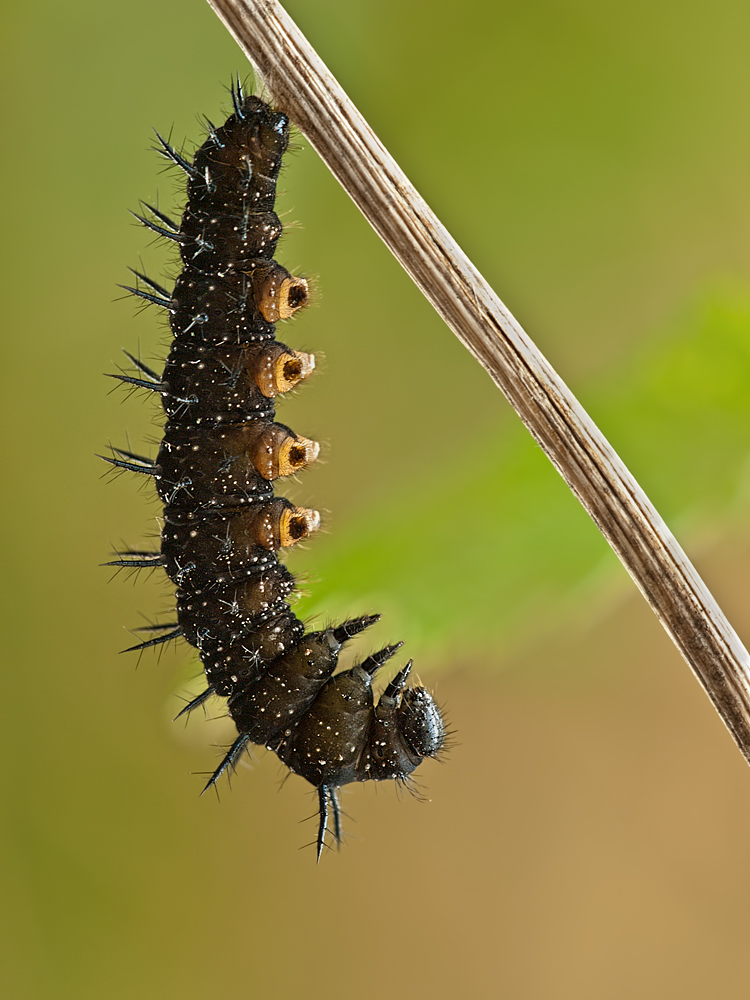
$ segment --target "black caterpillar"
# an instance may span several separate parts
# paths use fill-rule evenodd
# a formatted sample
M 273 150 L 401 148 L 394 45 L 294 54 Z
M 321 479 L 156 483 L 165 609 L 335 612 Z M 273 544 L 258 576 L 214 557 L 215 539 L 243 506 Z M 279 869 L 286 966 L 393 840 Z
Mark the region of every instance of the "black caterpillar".
M 165 509 L 160 552 L 122 551 L 108 565 L 133 568 L 163 567 L 176 587 L 176 622 L 148 627 L 159 635 L 131 648 L 139 650 L 182 637 L 199 650 L 208 686 L 179 713 L 188 713 L 212 696 L 224 697 L 239 734 L 205 787 L 212 787 L 251 742 L 272 749 L 290 769 L 317 787 L 319 800 L 318 861 L 325 843 L 330 809 L 333 835 L 338 846 L 342 837 L 337 788 L 346 783 L 372 779 L 405 781 L 424 758 L 437 756 L 445 741 L 445 725 L 435 701 L 423 687 L 407 687 L 411 661 L 391 680 L 375 706 L 372 690 L 373 675 L 403 644 L 388 646 L 349 669 L 334 675 L 341 646 L 380 618 L 370 614 L 309 634 L 287 603 L 295 588 L 293 575 L 277 560 L 276 551 L 303 538 L 319 526 L 319 514 L 273 496 L 272 480 L 299 470 L 317 458 L 318 446 L 274 420 L 274 397 L 296 386 L 314 369 L 314 358 L 275 340 L 275 323 L 292 315 L 308 301 L 307 285 L 272 259 L 283 229 L 274 210 L 276 182 L 289 138 L 289 119 L 254 96 L 246 97 L 239 82 L 231 88 L 234 112 L 219 129 L 208 123 L 208 137 L 191 162 L 158 135 L 160 153 L 187 174 L 187 205 L 179 225 L 151 205 L 139 221 L 149 230 L 177 244 L 184 266 L 171 293 L 144 275 L 128 291 L 167 310 L 174 338 L 162 377 L 129 354 L 141 377 L 112 376 L 160 395 L 167 420 L 156 461 L 116 448 L 108 461 L 118 468 L 152 476 Z

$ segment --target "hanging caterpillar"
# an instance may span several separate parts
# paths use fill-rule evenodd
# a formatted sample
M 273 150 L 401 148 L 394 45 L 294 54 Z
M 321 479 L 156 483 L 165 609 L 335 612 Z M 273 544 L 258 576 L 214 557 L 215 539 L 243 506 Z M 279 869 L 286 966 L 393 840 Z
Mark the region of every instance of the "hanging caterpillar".
M 119 374 L 112 377 L 159 394 L 167 418 L 156 461 L 118 448 L 106 460 L 115 467 L 152 476 L 165 509 L 160 552 L 126 550 L 106 565 L 139 569 L 161 567 L 176 586 L 176 623 L 149 627 L 157 636 L 131 648 L 137 651 L 181 637 L 199 650 L 208 686 L 179 713 L 184 716 L 213 696 L 223 697 L 239 734 L 205 786 L 211 788 L 225 771 L 230 773 L 249 744 L 264 745 L 318 790 L 317 856 L 319 861 L 329 828 L 338 847 L 342 837 L 338 787 L 351 782 L 394 779 L 404 783 L 424 758 L 438 756 L 447 734 L 439 708 L 424 687 L 408 687 L 411 661 L 397 673 L 374 703 L 372 677 L 403 644 L 387 646 L 349 669 L 335 673 L 341 647 L 380 618 L 369 614 L 311 633 L 288 607 L 296 582 L 276 553 L 319 528 L 319 514 L 274 496 L 273 480 L 299 471 L 318 457 L 318 445 L 275 421 L 274 399 L 302 382 L 314 368 L 314 357 L 275 341 L 275 326 L 308 303 L 308 285 L 272 259 L 283 229 L 274 210 L 277 178 L 289 139 L 289 119 L 254 96 L 246 97 L 238 80 L 231 90 L 234 111 L 219 129 L 208 123 L 208 136 L 191 162 L 157 134 L 160 153 L 187 175 L 187 203 L 179 225 L 153 206 L 137 219 L 152 232 L 177 244 L 184 265 L 171 293 L 142 273 L 129 292 L 167 310 L 174 339 L 161 376 L 131 354 L 139 377 Z

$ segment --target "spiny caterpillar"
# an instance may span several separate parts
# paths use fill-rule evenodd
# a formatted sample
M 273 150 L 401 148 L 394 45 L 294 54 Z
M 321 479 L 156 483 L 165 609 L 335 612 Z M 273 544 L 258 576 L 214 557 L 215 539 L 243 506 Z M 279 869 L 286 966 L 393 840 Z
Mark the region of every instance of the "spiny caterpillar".
M 139 650 L 182 637 L 199 651 L 208 686 L 179 713 L 185 715 L 214 696 L 224 697 L 239 734 L 205 786 L 211 788 L 225 771 L 231 772 L 248 744 L 264 745 L 318 790 L 317 856 L 320 860 L 330 822 L 337 846 L 342 836 L 337 788 L 349 782 L 394 779 L 404 783 L 424 758 L 437 756 L 445 743 L 445 725 L 435 701 L 423 687 L 407 687 L 411 661 L 397 673 L 374 704 L 372 677 L 403 644 L 387 646 L 346 670 L 335 673 L 341 647 L 380 618 L 369 614 L 311 633 L 287 605 L 295 587 L 294 577 L 277 558 L 277 551 L 306 537 L 320 525 L 320 514 L 273 495 L 273 480 L 299 471 L 318 457 L 319 445 L 275 421 L 274 397 L 295 387 L 314 370 L 314 358 L 275 340 L 275 323 L 290 317 L 308 302 L 308 284 L 272 259 L 283 229 L 274 210 L 277 177 L 289 139 L 289 119 L 254 96 L 245 97 L 239 81 L 231 89 L 234 112 L 219 129 L 208 123 L 208 136 L 191 162 L 158 134 L 159 152 L 187 175 L 187 203 L 179 225 L 152 205 L 137 219 L 152 232 L 177 244 L 184 267 L 171 292 L 139 272 L 130 293 L 167 311 L 173 339 L 162 376 L 130 354 L 139 377 L 121 374 L 112 377 L 159 394 L 167 418 L 156 461 L 118 448 L 108 460 L 114 467 L 152 476 L 164 509 L 160 551 L 123 551 L 107 565 L 140 569 L 162 567 L 176 587 L 176 622 L 148 627 L 156 636 L 131 648 Z

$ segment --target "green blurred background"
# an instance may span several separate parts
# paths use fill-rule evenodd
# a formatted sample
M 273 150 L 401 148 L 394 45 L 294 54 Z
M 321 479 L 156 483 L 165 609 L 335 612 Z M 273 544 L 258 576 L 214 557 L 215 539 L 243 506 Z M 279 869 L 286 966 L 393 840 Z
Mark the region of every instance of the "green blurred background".
M 279 258 L 315 279 L 316 303 L 281 335 L 324 356 L 320 373 L 282 408 L 280 419 L 325 443 L 325 460 L 286 493 L 324 511 L 327 531 L 291 560 L 309 592 L 299 612 L 325 619 L 377 609 L 386 614 L 374 641 L 400 638 L 448 712 L 456 743 L 444 765 L 426 764 L 420 773 L 425 803 L 386 786 L 345 789 L 347 847 L 314 865 L 312 791 L 260 749 L 217 802 L 197 794 L 229 733 L 225 720 L 170 723 L 197 670 L 185 648 L 135 660 L 117 656 L 135 626 L 169 609 L 169 589 L 160 578 L 133 581 L 97 567 L 114 545 L 142 543 L 157 531 L 158 505 L 143 484 L 105 478 L 94 456 L 108 445 L 156 440 L 155 409 L 100 377 L 122 363 L 122 346 L 159 360 L 169 337 L 155 313 L 118 299 L 117 287 L 140 262 L 156 279 L 175 274 L 174 260 L 128 220 L 139 198 L 179 206 L 176 180 L 149 150 L 152 126 L 196 141 L 199 111 L 220 122 L 230 75 L 247 69 L 233 42 L 203 0 L 42 3 L 5 10 L 2 38 L 5 327 L 2 402 L 4 412 L 2 826 L 2 993 L 9 998 L 322 997 L 696 998 L 744 995 L 748 976 L 750 789 L 747 768 L 697 685 L 619 565 L 489 381 L 433 314 L 303 140 L 285 168 L 280 205 L 291 223 Z M 411 0 L 294 0 L 287 7 L 422 193 L 593 414 L 678 534 L 741 634 L 748 635 L 750 371 L 749 8 L 744 2 L 541 0 L 420 4 Z

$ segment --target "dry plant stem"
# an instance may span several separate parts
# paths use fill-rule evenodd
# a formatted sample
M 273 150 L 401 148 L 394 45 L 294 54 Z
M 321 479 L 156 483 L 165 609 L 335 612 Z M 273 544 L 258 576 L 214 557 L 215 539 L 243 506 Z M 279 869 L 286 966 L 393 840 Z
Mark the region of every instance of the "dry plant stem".
M 750 657 L 688 558 L 616 453 L 554 370 L 423 201 L 282 7 L 273 0 L 209 0 L 262 78 L 275 105 L 290 115 L 374 228 L 452 330 L 495 381 L 624 564 L 705 689 L 745 757 L 750 763 Z

